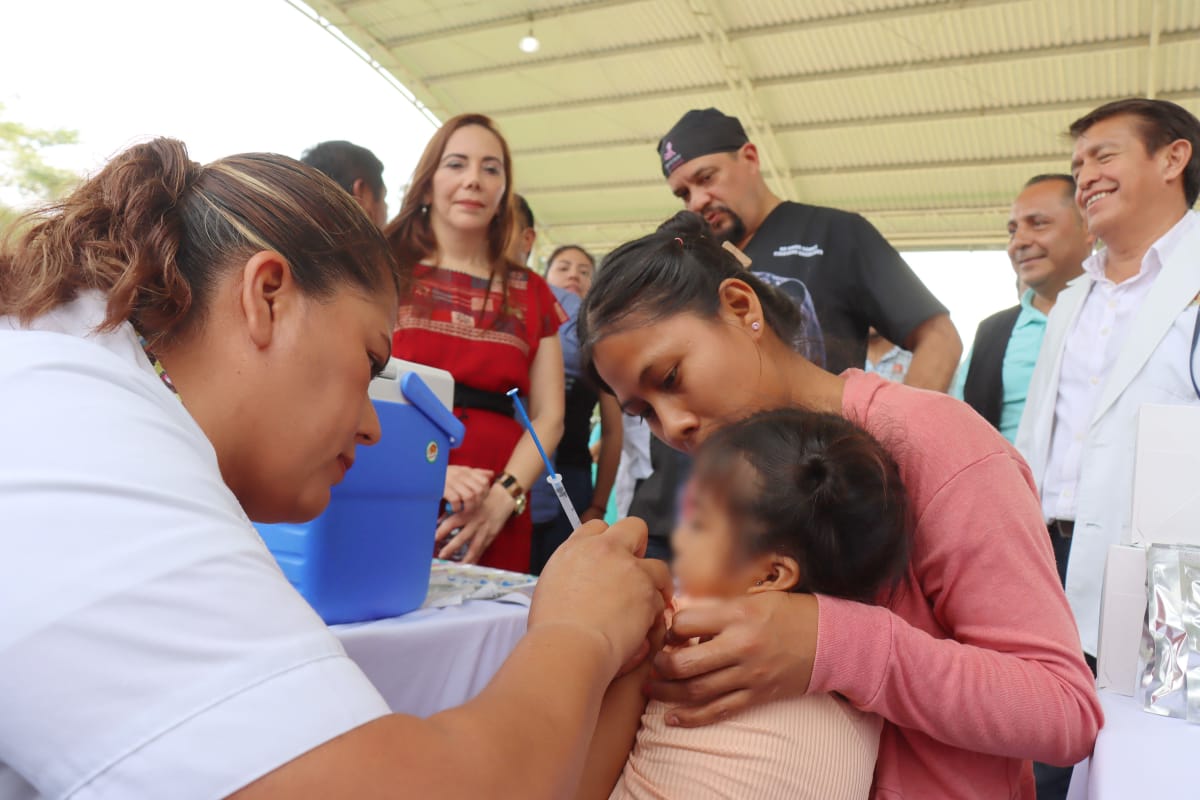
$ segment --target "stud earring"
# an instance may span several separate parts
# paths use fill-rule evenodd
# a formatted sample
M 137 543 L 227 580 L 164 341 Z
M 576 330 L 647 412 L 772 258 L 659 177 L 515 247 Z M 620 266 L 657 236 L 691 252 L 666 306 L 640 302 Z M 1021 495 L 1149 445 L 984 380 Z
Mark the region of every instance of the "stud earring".
M 759 586 L 763 585 L 764 581 L 760 579 L 755 582 L 755 586 Z
M 420 208 L 421 214 L 424 215 L 428 214 L 429 208 L 429 204 L 422 204 Z
M 756 321 L 752 323 L 752 330 L 756 331 L 760 330 L 761 324 L 757 321 Z

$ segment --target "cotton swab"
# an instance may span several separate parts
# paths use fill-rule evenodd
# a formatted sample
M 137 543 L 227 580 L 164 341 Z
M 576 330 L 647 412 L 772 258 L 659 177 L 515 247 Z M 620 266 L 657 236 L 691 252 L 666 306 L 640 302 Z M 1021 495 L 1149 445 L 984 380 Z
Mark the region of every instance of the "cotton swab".
M 514 388 L 507 393 L 512 400 L 519 420 L 529 433 L 546 466 L 548 474 L 547 481 L 552 487 L 573 529 L 577 529 L 583 525 L 563 485 L 561 474 L 556 472 L 541 443 L 519 396 L 518 389 Z

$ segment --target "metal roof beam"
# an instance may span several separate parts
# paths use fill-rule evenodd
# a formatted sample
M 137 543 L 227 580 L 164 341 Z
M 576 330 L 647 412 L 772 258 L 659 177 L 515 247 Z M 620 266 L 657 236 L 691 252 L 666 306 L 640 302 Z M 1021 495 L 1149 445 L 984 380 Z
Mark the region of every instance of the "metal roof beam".
M 794 200 L 794 186 L 787 176 L 790 170 L 786 159 L 749 80 L 748 71 L 741 57 L 727 36 L 718 9 L 707 0 L 688 0 L 688 6 L 710 53 L 718 64 L 729 90 L 735 92 L 741 99 L 739 117 L 749 130 L 749 135 L 759 149 L 759 157 L 763 167 L 764 176 L 776 195 L 788 200 Z
M 372 67 L 433 123 L 440 125 L 452 109 L 445 97 L 422 81 L 416 71 L 410 69 L 364 27 L 360 26 L 347 16 L 335 0 L 285 0 L 295 9 L 331 35 Z
M 1146 97 L 1152 99 L 1156 98 L 1157 88 L 1157 71 L 1158 53 L 1161 37 L 1160 8 L 1161 4 L 1160 0 L 1151 0 L 1151 13 L 1150 30 L 1147 51 L 1147 82 Z
M 880 227 L 881 231 L 892 245 L 902 252 L 918 250 L 1003 250 L 1009 239 L 1004 228 L 973 231 L 924 232 L 920 231 L 899 232 L 887 230 L 885 225 Z M 604 254 L 625 242 L 630 237 L 614 238 L 610 235 L 604 238 L 591 238 L 585 235 L 567 235 L 563 232 L 547 227 L 545 231 L 547 237 L 556 241 L 570 241 L 579 243 L 593 253 Z
M 995 158 L 961 159 L 911 163 L 863 164 L 832 168 L 807 168 L 790 170 L 789 177 L 794 178 L 884 174 L 949 169 L 972 169 L 1011 166 L 1026 166 L 1060 162 L 1065 166 L 1069 159 L 1066 150 L 1059 152 Z M 629 181 L 599 182 L 584 184 L 521 186 L 521 192 L 528 196 L 538 194 L 565 194 L 589 192 L 618 191 L 663 186 L 663 178 Z
M 426 80 L 431 84 L 438 84 L 458 80 L 468 80 L 509 70 L 521 70 L 560 66 L 569 64 L 593 62 L 599 59 L 630 55 L 638 55 L 678 47 L 703 45 L 703 38 L 697 34 L 662 40 L 617 46 L 601 49 L 577 51 L 566 55 L 493 64 L 487 66 L 429 75 Z
M 647 0 L 582 0 L 576 2 L 482 20 L 467 24 L 435 29 L 407 35 L 389 38 L 381 43 L 388 48 L 406 47 L 414 44 L 425 43 L 448 37 L 513 26 L 527 26 L 532 22 L 593 10 L 645 2 Z
M 1136 35 L 1122 38 L 1064 46 L 1045 46 L 1013 51 L 1004 51 L 977 56 L 968 56 L 946 59 L 932 58 L 880 65 L 777 76 L 749 81 L 754 89 L 785 85 L 790 86 L 847 79 L 889 76 L 897 73 L 1003 64 L 1045 57 L 1061 57 L 1148 47 L 1149 35 Z M 485 108 L 483 112 L 496 117 L 507 117 L 606 105 L 612 105 L 651 100 L 672 99 L 693 95 L 707 95 L 727 89 L 721 82 L 687 87 L 608 95 L 503 108 Z M 1161 43 L 1190 42 L 1200 33 L 1200 27 L 1161 35 Z
M 967 108 L 948 111 L 910 113 L 864 117 L 848 117 L 817 121 L 772 125 L 775 134 L 860 128 L 865 124 L 878 125 L 924 123 L 964 120 L 980 120 L 1033 113 L 1054 112 L 1083 108 L 1090 109 L 1115 98 L 1104 96 L 1048 103 L 1043 103 Z M 628 147 L 654 146 L 658 139 L 651 137 L 638 137 L 618 140 L 604 140 L 514 149 L 512 155 L 525 157 L 593 152 Z M 1200 88 L 1192 90 L 1159 93 L 1159 98 L 1179 103 L 1200 99 Z
M 874 208 L 867 206 L 855 206 L 855 212 L 880 218 L 887 218 L 930 215 L 948 216 L 990 214 L 1007 214 L 1010 210 L 1010 205 L 993 204 L 982 205 L 966 205 L 923 207 L 890 207 Z M 586 228 L 600 230 L 623 228 L 648 224 L 645 218 L 631 219 L 578 222 L 559 220 L 539 219 L 539 228 L 543 225 L 547 228 Z
M 1015 0 L 942 0 L 932 4 L 865 11 L 850 11 L 778 25 L 759 25 L 726 29 L 726 36 L 733 42 L 756 37 L 850 25 L 875 24 L 914 17 L 939 15 L 948 12 L 993 5 L 1011 4 Z M 513 60 L 509 62 L 428 75 L 425 82 L 432 84 L 464 79 L 470 79 L 508 69 L 530 69 L 593 61 L 599 59 L 639 54 L 673 48 L 699 45 L 704 42 L 700 34 L 687 34 L 663 40 L 579 52 L 536 59 Z

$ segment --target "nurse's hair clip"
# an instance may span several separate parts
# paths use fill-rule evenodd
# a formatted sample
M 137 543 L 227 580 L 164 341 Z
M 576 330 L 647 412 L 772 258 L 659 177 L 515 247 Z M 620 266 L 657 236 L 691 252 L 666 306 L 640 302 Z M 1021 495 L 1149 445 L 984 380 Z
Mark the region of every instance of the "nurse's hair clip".
M 726 241 L 722 243 L 722 248 L 731 254 L 741 265 L 745 269 L 750 269 L 752 261 L 744 252 L 730 241 Z

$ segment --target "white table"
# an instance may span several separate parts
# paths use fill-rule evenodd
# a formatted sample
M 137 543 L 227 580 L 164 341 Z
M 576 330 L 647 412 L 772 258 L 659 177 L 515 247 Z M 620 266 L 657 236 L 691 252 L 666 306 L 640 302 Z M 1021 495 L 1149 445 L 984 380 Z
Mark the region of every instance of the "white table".
M 1091 759 L 1076 767 L 1067 800 L 1127 800 L 1135 798 L 1195 797 L 1197 792 L 1195 780 L 1197 761 L 1200 756 L 1200 726 L 1181 720 L 1160 717 L 1145 713 L 1136 699 L 1101 690 L 1099 694 L 1106 718 L 1105 724 L 1098 737 Z
M 462 605 L 441 609 L 420 610 L 404 616 L 365 623 L 333 626 L 332 630 L 342 642 L 349 656 L 354 659 L 378 689 L 394 711 L 424 717 L 461 704 L 478 694 L 487 684 L 526 630 L 527 608 L 519 604 L 494 601 L 469 601 Z

